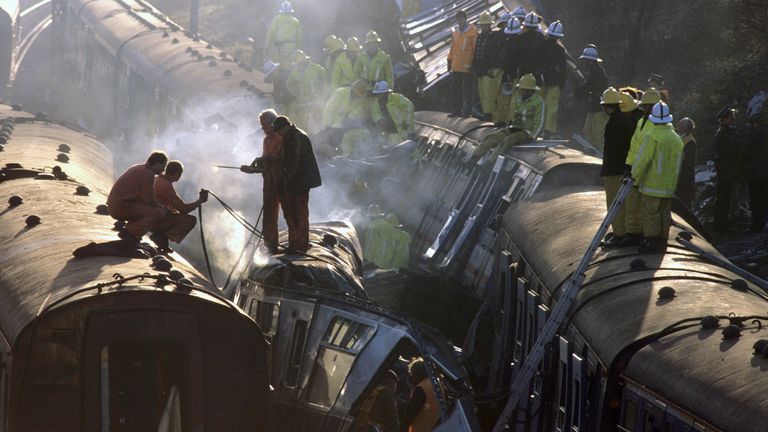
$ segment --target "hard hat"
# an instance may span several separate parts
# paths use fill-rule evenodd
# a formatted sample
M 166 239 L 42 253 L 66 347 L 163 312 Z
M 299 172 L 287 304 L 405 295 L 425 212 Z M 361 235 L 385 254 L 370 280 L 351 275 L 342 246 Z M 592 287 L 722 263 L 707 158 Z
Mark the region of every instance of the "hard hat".
M 366 34 L 365 42 L 366 44 L 371 43 L 381 43 L 382 41 L 376 31 L 372 30 Z
M 522 21 L 526 16 L 527 12 L 526 11 L 522 6 L 518 6 L 517 8 L 513 10 L 511 14 L 512 16 L 517 18 Z
M 540 19 L 538 15 L 534 12 L 532 11 L 527 14 L 524 19 L 523 24 L 525 27 L 532 28 L 538 28 L 540 23 Z
M 584 49 L 579 59 L 585 59 L 594 61 L 598 62 L 602 62 L 602 59 L 600 59 L 597 47 L 591 44 L 584 48 Z
M 367 85 L 365 80 L 359 79 L 352 83 L 351 88 L 352 93 L 358 96 L 365 96 L 367 92 Z
M 650 115 L 649 116 L 649 120 L 655 124 L 665 124 L 669 123 L 673 121 L 673 117 L 671 113 L 667 104 L 663 102 L 657 102 L 653 107 Z
M 362 46 L 359 41 L 358 38 L 354 37 L 349 37 L 346 42 L 347 50 L 353 52 L 358 52 L 362 51 Z
M 399 227 L 400 223 L 398 217 L 393 213 L 388 213 L 385 218 L 386 222 L 395 227 Z
M 339 40 L 338 36 L 337 36 L 333 34 L 330 34 L 325 37 L 323 50 L 326 52 L 332 52 L 338 49 L 337 47 L 338 45 L 337 41 Z
M 501 87 L 501 93 L 505 96 L 511 96 L 514 92 L 515 86 L 510 82 L 504 82 Z
M 555 37 L 564 37 L 563 29 L 563 25 L 559 20 L 557 21 L 552 22 L 548 28 L 548 34 Z
M 380 206 L 379 205 L 374 203 L 375 204 L 370 204 L 367 209 L 367 215 L 370 217 L 379 217 L 383 216 L 383 214 Z
M 284 1 L 281 5 L 279 9 L 278 13 L 283 14 L 290 14 L 294 13 L 294 11 L 290 2 L 288 1 Z
M 497 22 L 497 26 L 501 26 L 502 25 L 506 26 L 507 22 L 512 18 L 511 12 L 505 11 L 500 16 L 498 21 Z
M 387 93 L 391 92 L 391 90 L 389 89 L 387 81 L 382 80 L 375 83 L 371 93 L 375 95 Z
M 727 105 L 719 111 L 717 115 L 717 120 L 719 120 L 730 115 L 735 115 L 736 109 L 733 108 L 728 105 Z
M 262 72 L 263 72 L 265 76 L 268 76 L 278 69 L 280 63 L 276 63 L 270 60 L 268 60 L 263 64 L 262 68 Z
M 506 28 L 504 29 L 504 33 L 507 34 L 519 34 L 521 31 L 521 25 L 520 20 L 516 17 L 514 17 L 508 21 L 507 24 Z
M 650 88 L 645 91 L 642 96 L 640 102 L 641 105 L 650 105 L 658 103 L 662 100 L 661 95 L 656 89 Z
M 647 81 L 649 84 L 659 82 L 657 83 L 663 84 L 664 80 L 663 76 L 659 74 L 655 73 L 650 73 Z
M 294 52 L 293 59 L 293 66 L 295 66 L 305 61 L 310 59 L 310 57 L 306 55 L 304 51 L 300 49 L 298 49 Z
M 634 99 L 632 95 L 628 93 L 622 91 L 618 93 L 621 100 L 621 104 L 620 106 L 621 112 L 630 112 L 634 110 L 638 107 L 638 101 Z
M 532 90 L 537 91 L 541 89 L 536 85 L 536 78 L 531 74 L 524 74 L 520 79 L 516 87 L 522 90 Z
M 621 102 L 620 96 L 618 91 L 613 87 L 609 87 L 602 93 L 600 105 L 620 104 Z
M 481 25 L 492 25 L 493 21 L 491 16 L 489 12 L 485 11 L 485 12 L 481 13 L 478 20 L 478 24 Z

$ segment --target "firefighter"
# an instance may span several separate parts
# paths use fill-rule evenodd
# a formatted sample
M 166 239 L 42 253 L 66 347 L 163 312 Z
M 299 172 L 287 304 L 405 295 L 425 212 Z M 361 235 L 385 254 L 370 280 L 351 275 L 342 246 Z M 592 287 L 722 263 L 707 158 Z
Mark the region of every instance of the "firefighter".
M 110 216 L 119 221 L 126 221 L 127 225 L 117 234 L 124 240 L 130 243 L 139 243 L 144 235 L 161 222 L 166 212 L 156 201 L 154 197 L 154 183 L 155 175 L 162 173 L 168 161 L 167 155 L 161 151 L 154 151 L 148 158 L 144 164 L 138 164 L 129 168 L 118 178 L 110 191 L 107 200 L 107 204 Z
M 371 104 L 371 118 L 373 122 L 386 137 L 389 145 L 394 146 L 413 137 L 414 133 L 414 107 L 412 102 L 406 97 L 398 93 L 392 92 L 388 87 L 386 81 L 379 81 L 375 85 L 371 93 L 374 99 Z
M 505 127 L 485 137 L 475 149 L 471 157 L 467 162 L 471 167 L 487 150 L 494 149 L 488 160 L 495 161 L 498 155 L 504 154 L 511 146 L 537 139 L 543 130 L 545 107 L 543 99 L 537 92 L 541 89 L 536 84 L 536 78 L 531 74 L 525 74 L 516 86 L 520 93 L 514 104 L 515 108 L 509 127 Z
M 320 128 L 326 80 L 326 73 L 323 67 L 315 63 L 301 50 L 295 50 L 292 66 L 293 68 L 286 82 L 286 89 L 291 98 L 287 112 L 296 125 L 311 132 L 316 132 Z
M 542 71 L 544 85 L 542 93 L 546 108 L 547 115 L 545 120 L 544 129 L 548 134 L 553 135 L 557 133 L 557 116 L 559 108 L 559 101 L 561 92 L 565 85 L 567 71 L 566 60 L 567 55 L 561 40 L 564 36 L 563 29 L 563 25 L 560 21 L 556 21 L 550 24 L 545 38 L 543 54 L 543 73 Z
M 394 88 L 394 76 L 391 58 L 380 46 L 382 41 L 377 32 L 371 30 L 366 34 L 365 43 L 365 49 L 357 56 L 354 67 L 355 75 L 366 82 L 369 90 L 372 89 L 375 83 L 382 80 L 387 81 L 389 88 Z
M 715 165 L 717 174 L 715 212 L 715 229 L 722 232 L 731 230 L 730 219 L 730 209 L 733 189 L 739 174 L 739 162 L 741 151 L 741 140 L 735 122 L 735 109 L 727 106 L 718 113 L 717 118 L 720 125 L 714 137 L 715 159 Z
M 264 59 L 276 59 L 278 64 L 290 65 L 292 61 L 292 57 L 295 50 L 301 48 L 302 40 L 302 23 L 293 15 L 294 11 L 290 2 L 284 1 L 281 5 L 267 32 L 265 46 Z
M 467 106 L 471 98 L 471 79 L 472 65 L 476 44 L 476 40 L 478 33 L 476 27 L 467 21 L 467 15 L 465 11 L 461 10 L 456 13 L 455 17 L 457 25 L 453 31 L 451 44 L 447 59 L 447 69 L 451 74 L 451 78 L 453 98 L 452 111 L 448 117 L 465 117 L 468 111 Z
M 596 148 L 602 152 L 603 148 L 603 132 L 608 118 L 603 111 L 600 104 L 600 96 L 602 92 L 608 85 L 607 75 L 601 64 L 603 61 L 600 57 L 596 46 L 590 44 L 583 51 L 579 58 L 583 60 L 585 64 L 587 76 L 586 81 L 577 93 L 577 97 L 587 102 L 587 114 L 582 133 L 584 137 Z
M 326 38 L 325 45 L 325 51 L 329 54 L 326 63 L 326 69 L 330 86 L 328 90 L 332 91 L 340 87 L 349 86 L 356 80 L 353 65 L 348 56 L 346 51 L 347 47 L 343 40 L 334 35 L 330 35 Z
M 660 102 L 653 106 L 649 119 L 653 125 L 647 135 L 637 154 L 633 165 L 631 174 L 639 188 L 642 213 L 643 240 L 639 249 L 640 253 L 651 252 L 665 252 L 671 221 L 671 202 L 678 180 L 679 170 L 683 155 L 683 143 L 672 127 L 673 118 L 666 103 Z
M 351 37 L 346 40 L 347 54 L 349 59 L 353 66 L 353 70 L 360 52 L 362 52 L 363 48 L 360 42 L 357 37 Z M 357 74 L 354 75 L 357 76 Z
M 492 121 L 492 113 L 496 111 L 496 102 L 503 74 L 499 66 L 499 53 L 502 46 L 503 32 L 490 30 L 493 23 L 490 13 L 484 11 L 480 16 L 478 22 L 480 32 L 477 37 L 476 47 L 472 64 L 474 72 L 477 77 L 477 84 L 482 114 L 480 118 L 485 121 Z
M 261 112 L 259 116 L 260 123 L 265 136 L 263 140 L 262 156 L 255 158 L 252 164 L 240 167 L 242 172 L 250 173 L 261 172 L 263 177 L 263 204 L 262 233 L 265 244 L 270 253 L 276 253 L 278 244 L 278 217 L 280 205 L 280 196 L 281 192 L 279 189 L 283 154 L 282 137 L 273 130 L 272 123 L 278 116 L 274 110 L 270 109 Z M 285 218 L 285 209 L 283 211 Z
M 370 102 L 367 93 L 367 86 L 364 80 L 357 80 L 349 87 L 342 87 L 335 90 L 325 106 L 323 112 L 323 126 L 326 130 L 330 129 L 329 138 L 332 143 L 340 143 L 342 155 L 348 157 L 364 156 L 374 152 L 366 147 L 371 145 L 372 141 L 370 129 L 371 122 L 370 111 Z
M 516 18 L 522 23 L 524 20 L 527 14 L 527 12 L 522 6 L 518 6 L 511 12 L 511 16 Z
M 284 204 L 284 212 L 288 226 L 289 236 L 289 248 L 295 251 L 306 252 L 309 248 L 309 190 L 318 187 L 322 184 L 320 173 L 312 147 L 311 141 L 305 133 L 290 122 L 286 116 L 277 116 L 272 125 L 273 130 L 283 138 L 283 157 L 281 182 L 282 182 L 280 202 Z
M 508 21 L 506 26 L 503 31 L 504 36 L 501 43 L 502 47 L 500 50 L 501 58 L 501 66 L 503 73 L 502 83 L 497 96 L 496 109 L 493 114 L 493 119 L 494 123 L 508 123 L 510 115 L 510 107 L 512 103 L 512 98 L 515 93 L 515 88 L 514 84 L 519 80 L 519 74 L 517 64 L 518 35 L 520 34 L 522 26 L 519 18 L 513 17 Z
M 632 112 L 638 105 L 630 94 L 619 92 L 614 87 L 610 87 L 603 92 L 601 104 L 609 119 L 604 130 L 604 139 L 605 143 L 603 161 L 600 175 L 603 180 L 606 196 L 606 207 L 610 207 L 620 187 L 624 171 L 625 162 L 634 128 Z M 625 218 L 626 205 L 623 205 L 615 216 L 612 225 L 612 232 L 606 236 L 603 244 L 607 247 L 616 247 L 625 245 L 627 237 Z
M 158 204 L 165 208 L 167 212 L 162 222 L 152 229 L 153 233 L 150 238 L 158 247 L 161 252 L 166 253 L 174 252 L 169 245 L 169 239 L 179 244 L 196 225 L 196 218 L 188 213 L 194 210 L 207 201 L 208 196 L 207 191 L 201 190 L 198 200 L 187 204 L 177 193 L 174 188 L 173 183 L 179 181 L 183 172 L 183 164 L 178 161 L 172 161 L 167 164 L 164 173 L 155 177 L 153 187 L 154 197 Z
M 695 128 L 695 123 L 690 118 L 686 117 L 677 122 L 676 129 L 684 143 L 683 158 L 677 188 L 675 194 L 688 209 L 692 211 L 695 192 L 695 169 L 697 145 L 693 132 Z

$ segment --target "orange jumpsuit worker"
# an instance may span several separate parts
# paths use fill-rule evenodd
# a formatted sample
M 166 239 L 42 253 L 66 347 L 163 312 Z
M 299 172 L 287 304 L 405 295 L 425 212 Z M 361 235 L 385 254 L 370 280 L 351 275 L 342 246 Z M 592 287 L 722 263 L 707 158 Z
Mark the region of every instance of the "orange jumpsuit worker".
M 278 187 L 281 181 L 281 174 L 283 151 L 282 136 L 273 130 L 272 123 L 278 116 L 272 108 L 260 113 L 259 118 L 262 129 L 265 134 L 263 145 L 262 156 L 257 158 L 248 166 L 241 166 L 241 172 L 253 173 L 260 169 L 263 177 L 263 208 L 262 231 L 263 239 L 270 253 L 277 253 L 278 237 L 278 216 L 281 203 L 279 198 L 280 192 Z M 284 218 L 288 219 L 286 214 L 285 205 L 283 204 Z
M 181 242 L 196 224 L 196 218 L 188 213 L 199 207 L 203 203 L 207 201 L 207 191 L 201 191 L 199 199 L 187 204 L 175 191 L 173 183 L 179 180 L 183 172 L 183 165 L 178 161 L 171 161 L 167 165 L 164 173 L 156 177 L 154 183 L 154 196 L 156 201 L 168 211 L 162 221 L 154 229 L 150 239 L 163 251 L 171 252 L 169 245 L 169 239 L 177 243 Z
M 321 178 L 316 160 L 309 137 L 301 130 L 291 123 L 287 117 L 279 116 L 274 120 L 272 127 L 283 139 L 282 185 L 282 194 L 280 200 L 283 206 L 288 226 L 289 242 L 289 248 L 296 251 L 305 252 L 309 250 L 309 189 L 321 186 Z
M 110 191 L 107 201 L 110 216 L 119 221 L 127 221 L 126 225 L 119 233 L 120 238 L 132 243 L 138 243 L 144 235 L 162 221 L 166 211 L 157 204 L 154 197 L 154 179 L 156 174 L 160 174 L 165 167 L 168 160 L 167 155 L 161 151 L 152 152 L 144 164 L 135 165 L 126 170 L 117 180 Z

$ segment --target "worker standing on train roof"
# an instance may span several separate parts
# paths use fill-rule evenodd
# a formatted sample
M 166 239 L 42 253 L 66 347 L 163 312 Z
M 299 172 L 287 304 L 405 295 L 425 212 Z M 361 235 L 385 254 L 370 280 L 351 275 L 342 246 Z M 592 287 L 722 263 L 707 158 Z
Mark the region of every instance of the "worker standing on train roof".
M 338 144 L 341 149 L 341 155 L 348 157 L 367 156 L 371 153 L 375 153 L 372 149 L 366 148 L 372 146 L 373 141 L 371 133 L 370 101 L 367 92 L 367 86 L 364 80 L 357 80 L 349 87 L 341 87 L 335 90 L 325 105 L 323 112 L 323 129 L 330 128 L 336 130 L 332 136 L 331 141 Z
M 290 2 L 284 1 L 281 5 L 267 32 L 265 44 L 264 59 L 268 59 L 277 60 L 277 63 L 287 66 L 291 64 L 293 55 L 296 50 L 301 48 L 303 35 L 301 22 L 293 15 L 294 11 Z
M 391 58 L 387 53 L 380 48 L 382 40 L 376 32 L 372 30 L 366 34 L 365 43 L 365 50 L 358 55 L 354 67 L 355 73 L 358 78 L 365 80 L 369 90 L 372 89 L 374 84 L 381 80 L 385 80 L 390 88 L 394 88 L 394 76 Z
M 602 65 L 603 60 L 599 56 L 596 45 L 589 44 L 583 51 L 579 58 L 583 60 L 586 71 L 586 81 L 576 93 L 577 98 L 586 101 L 587 107 L 587 114 L 582 132 L 584 138 L 588 140 L 590 144 L 602 152 L 603 146 L 603 132 L 608 119 L 607 115 L 603 111 L 600 104 L 600 97 L 603 91 L 608 85 L 608 81 L 606 73 Z
M 478 32 L 475 26 L 467 22 L 467 13 L 460 9 L 455 16 L 457 27 L 453 29 L 451 45 L 447 59 L 447 68 L 451 75 L 453 99 L 453 110 L 448 117 L 466 117 L 469 110 L 468 106 L 472 100 L 471 89 L 472 65 Z
M 493 119 L 494 123 L 507 123 L 510 116 L 510 110 L 512 102 L 512 98 L 516 91 L 515 85 L 519 80 L 519 74 L 517 64 L 518 35 L 520 34 L 522 26 L 519 18 L 513 17 L 508 21 L 506 26 L 503 31 L 502 47 L 500 51 L 500 64 L 503 72 L 502 83 L 500 86 L 497 98 L 496 109 L 493 114 Z
M 326 71 L 323 67 L 315 63 L 301 50 L 296 50 L 294 54 L 292 69 L 286 83 L 286 87 L 291 99 L 287 112 L 296 125 L 312 133 L 319 131 L 322 118 L 322 108 L 325 102 Z
M 496 109 L 497 96 L 501 83 L 503 73 L 500 67 L 500 53 L 502 49 L 503 35 L 502 31 L 492 31 L 493 21 L 489 12 L 483 12 L 478 19 L 480 30 L 477 39 L 473 62 L 473 70 L 477 78 L 477 84 L 482 113 L 481 120 L 492 121 L 492 114 Z
M 545 120 L 544 129 L 549 135 L 555 135 L 557 131 L 557 122 L 559 107 L 560 95 L 565 85 L 567 70 L 566 62 L 567 56 L 566 51 L 561 41 L 564 36 L 564 31 L 563 24 L 559 21 L 555 21 L 550 24 L 545 37 L 544 48 L 542 53 L 543 63 L 543 73 L 542 71 L 544 85 L 542 95 L 545 102 L 547 115 Z
M 386 136 L 389 145 L 394 146 L 413 137 L 415 132 L 414 127 L 414 105 L 408 98 L 398 93 L 393 92 L 389 88 L 386 81 L 379 81 L 375 85 L 371 93 L 375 100 L 371 103 L 371 118 L 373 122 L 378 128 L 378 130 Z
M 693 205 L 696 187 L 695 182 L 695 171 L 697 144 L 696 140 L 693 134 L 695 127 L 694 121 L 687 117 L 685 117 L 676 123 L 675 129 L 680 136 L 684 143 L 683 156 L 683 160 L 678 181 L 678 185 L 675 194 L 679 199 L 689 210 L 693 210 Z M 768 204 L 768 199 L 765 203 Z
M 653 125 L 641 144 L 632 167 L 632 176 L 639 187 L 641 201 L 643 233 L 644 239 L 639 248 L 639 252 L 661 252 L 665 251 L 671 223 L 671 199 L 674 195 L 682 160 L 683 142 L 674 130 L 672 124 L 673 118 L 666 103 L 660 102 L 653 106 L 649 119 Z
M 286 219 L 288 226 L 289 248 L 296 251 L 305 252 L 309 250 L 309 189 L 319 187 L 322 183 L 319 170 L 309 137 L 294 125 L 284 116 L 278 116 L 272 124 L 273 130 L 281 136 L 283 140 L 282 184 L 280 201 L 284 204 Z
M 340 87 L 349 86 L 357 79 L 355 74 L 353 65 L 348 56 L 346 51 L 347 47 L 342 39 L 334 35 L 330 35 L 326 37 L 324 50 L 329 54 L 326 61 L 326 70 L 328 77 L 329 85 L 329 93 Z
M 155 177 L 153 186 L 155 200 L 168 211 L 162 222 L 152 229 L 153 233 L 150 238 L 158 247 L 161 252 L 173 252 L 169 245 L 169 239 L 179 244 L 194 227 L 197 221 L 195 217 L 189 213 L 208 200 L 208 191 L 201 190 L 198 200 L 187 204 L 177 193 L 174 188 L 173 183 L 179 181 L 183 172 L 183 164 L 179 161 L 172 161 L 167 164 L 164 173 Z
M 653 123 L 649 121 L 649 117 L 652 107 L 657 103 L 661 101 L 661 95 L 654 89 L 649 89 L 641 95 L 639 110 L 641 114 L 636 123 L 625 162 L 625 175 L 631 175 L 632 165 L 645 136 L 653 126 Z M 640 193 L 637 185 L 635 183 L 630 191 L 625 202 L 625 222 L 627 235 L 627 239 L 623 245 L 627 246 L 633 243 L 639 243 L 642 238 L 642 231 Z
M 525 74 L 516 86 L 519 91 L 519 95 L 514 103 L 515 109 L 511 119 L 510 125 L 484 137 L 482 141 L 475 149 L 467 163 L 472 166 L 479 158 L 489 150 L 494 149 L 488 160 L 493 163 L 499 155 L 504 154 L 512 146 L 538 139 L 543 129 L 544 119 L 546 110 L 543 99 L 537 93 L 540 89 L 536 84 L 536 78 L 531 74 Z

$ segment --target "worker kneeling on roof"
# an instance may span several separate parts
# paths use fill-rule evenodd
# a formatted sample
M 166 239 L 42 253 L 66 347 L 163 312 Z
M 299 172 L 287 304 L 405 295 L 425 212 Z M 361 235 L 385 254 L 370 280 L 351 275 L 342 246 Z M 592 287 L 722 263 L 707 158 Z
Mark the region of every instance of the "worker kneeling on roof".
M 166 211 L 165 217 L 154 229 L 150 239 L 164 252 L 171 252 L 169 245 L 169 239 L 179 244 L 196 225 L 196 218 L 188 213 L 199 207 L 203 203 L 207 201 L 208 195 L 207 190 L 201 190 L 197 201 L 186 203 L 175 191 L 173 184 L 179 180 L 183 172 L 183 164 L 178 161 L 170 161 L 167 166 L 164 173 L 156 177 L 154 183 L 154 198 Z

